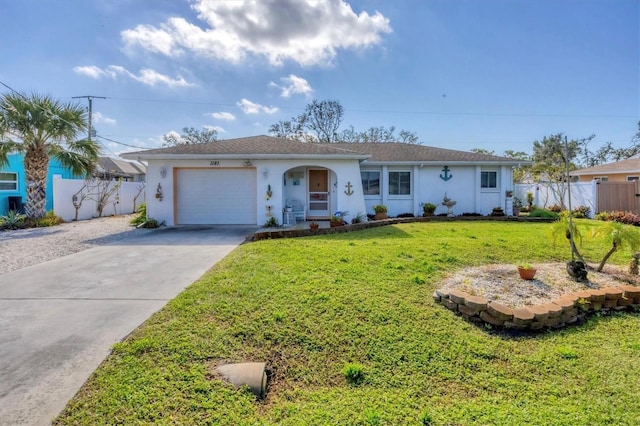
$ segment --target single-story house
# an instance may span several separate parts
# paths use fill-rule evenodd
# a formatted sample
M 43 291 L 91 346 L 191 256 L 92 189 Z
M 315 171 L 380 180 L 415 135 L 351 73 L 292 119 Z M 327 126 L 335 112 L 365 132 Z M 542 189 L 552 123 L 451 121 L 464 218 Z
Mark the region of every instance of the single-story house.
M 8 157 L 9 162 L 8 166 L 0 167 L 0 215 L 3 215 L 10 210 L 14 210 L 24 212 L 23 206 L 26 202 L 27 193 L 23 154 L 10 154 Z M 53 210 L 53 178 L 59 178 L 72 179 L 74 176 L 71 170 L 61 165 L 55 158 L 51 158 L 47 177 L 46 196 L 46 211 Z
M 578 177 L 580 182 L 586 182 L 594 180 L 616 182 L 638 181 L 640 178 L 640 156 L 635 156 L 627 159 L 614 162 L 576 170 L 571 172 L 571 176 Z
M 97 178 L 104 180 L 122 180 L 126 182 L 145 182 L 146 166 L 143 164 L 138 162 L 126 161 L 110 157 L 99 157 L 94 174 Z
M 421 215 L 424 202 L 439 205 L 435 213 L 446 213 L 447 209 L 441 204 L 445 195 L 456 203 L 453 214 L 472 213 L 489 214 L 496 205 L 505 208 L 510 200 L 508 196 L 513 189 L 512 169 L 523 162 L 509 158 L 405 143 L 307 143 L 266 136 L 256 136 L 142 151 L 123 154 L 122 158 L 147 162 L 147 214 L 169 226 L 197 224 L 243 224 L 262 225 L 272 217 L 283 223 L 285 207 L 295 204 L 303 205 L 305 219 L 327 219 L 337 211 L 348 211 L 351 215 L 373 213 L 373 205 L 386 204 L 390 217 L 405 213 Z

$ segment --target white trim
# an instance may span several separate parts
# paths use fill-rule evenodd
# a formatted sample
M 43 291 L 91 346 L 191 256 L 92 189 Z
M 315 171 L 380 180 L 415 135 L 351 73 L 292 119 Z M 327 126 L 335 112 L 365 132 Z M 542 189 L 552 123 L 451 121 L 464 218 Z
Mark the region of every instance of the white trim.
M 19 191 L 19 176 L 18 172 L 8 171 L 0 171 L 0 174 L 11 174 L 15 175 L 15 179 L 13 180 L 0 180 L 0 184 L 15 184 L 15 188 L 13 189 L 0 189 L 0 192 L 14 192 Z

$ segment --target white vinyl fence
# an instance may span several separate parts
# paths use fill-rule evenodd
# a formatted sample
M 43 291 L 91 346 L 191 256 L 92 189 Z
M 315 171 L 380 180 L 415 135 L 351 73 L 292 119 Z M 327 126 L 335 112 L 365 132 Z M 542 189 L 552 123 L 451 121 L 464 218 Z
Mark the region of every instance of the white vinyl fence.
M 527 205 L 527 193 L 530 192 L 534 195 L 534 204 L 539 207 L 546 208 L 556 204 L 562 205 L 557 195 L 558 191 L 554 191 L 555 185 L 553 188 L 550 186 L 558 184 L 551 184 L 533 183 L 531 184 L 518 184 L 514 185 L 514 196 L 519 198 L 522 201 L 523 205 Z M 597 188 L 596 181 L 590 182 L 575 182 L 570 184 L 571 196 L 571 205 L 574 210 L 580 206 L 587 206 L 591 208 L 590 216 L 592 219 L 596 212 Z M 564 205 L 568 207 L 568 195 L 565 190 L 564 199 Z
M 78 212 L 78 220 L 84 220 L 99 217 L 98 202 L 100 195 L 106 194 L 118 184 L 120 185 L 108 198 L 104 206 L 102 217 L 108 216 L 134 213 L 136 209 L 146 198 L 144 182 L 91 181 L 87 187 L 87 180 L 77 179 L 69 179 L 55 178 L 53 182 L 53 209 L 55 214 L 66 221 L 73 221 L 76 215 L 76 209 L 74 205 L 74 194 L 75 196 L 75 204 L 80 205 Z

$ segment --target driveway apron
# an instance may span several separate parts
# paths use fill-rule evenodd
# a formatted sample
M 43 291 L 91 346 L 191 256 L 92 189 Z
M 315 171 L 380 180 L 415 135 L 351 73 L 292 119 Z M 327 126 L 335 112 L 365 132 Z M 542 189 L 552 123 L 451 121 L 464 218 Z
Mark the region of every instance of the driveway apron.
M 60 412 L 109 353 L 113 344 L 120 341 L 242 242 L 255 228 L 236 226 L 212 226 L 163 229 L 39 264 L 0 276 L 0 425 L 48 425 Z

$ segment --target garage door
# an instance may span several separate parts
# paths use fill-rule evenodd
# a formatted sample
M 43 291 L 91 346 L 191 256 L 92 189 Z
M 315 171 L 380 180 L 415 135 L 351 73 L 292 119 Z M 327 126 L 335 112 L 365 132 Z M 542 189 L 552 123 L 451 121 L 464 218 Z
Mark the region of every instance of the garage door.
M 176 224 L 256 224 L 256 169 L 177 169 Z

